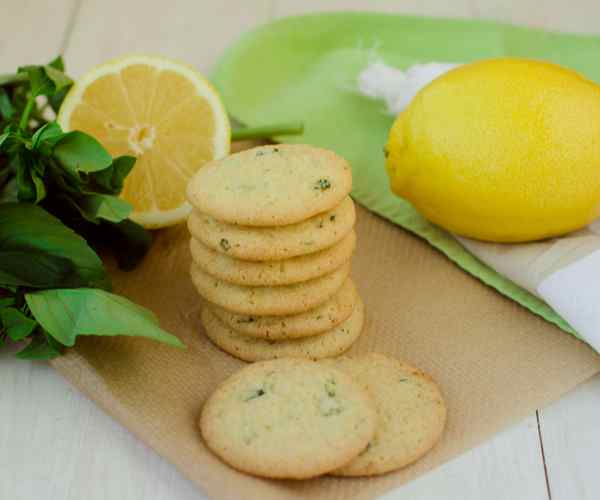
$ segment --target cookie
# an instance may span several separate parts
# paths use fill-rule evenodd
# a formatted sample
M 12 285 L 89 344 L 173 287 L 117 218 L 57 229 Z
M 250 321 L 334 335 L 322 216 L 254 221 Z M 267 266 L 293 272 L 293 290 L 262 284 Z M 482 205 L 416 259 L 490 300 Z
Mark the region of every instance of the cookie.
M 213 313 L 224 323 L 229 327 L 244 335 L 271 340 L 299 338 L 318 334 L 330 330 L 344 321 L 350 316 L 358 299 L 358 294 L 356 288 L 351 279 L 348 277 L 338 292 L 323 304 L 300 314 L 288 316 L 256 316 L 237 314 L 213 305 L 210 306 Z
M 436 443 L 442 434 L 446 419 L 446 408 L 441 394 L 435 382 L 427 375 L 418 369 L 392 358 L 379 354 L 372 353 L 356 358 L 344 357 L 323 362 L 347 373 L 366 388 L 374 399 L 378 415 L 378 424 L 375 436 L 365 451 L 347 465 L 333 472 L 336 476 L 365 476 L 381 474 L 407 466 L 425 455 Z
M 350 264 L 346 263 L 333 272 L 315 279 L 295 284 L 270 287 L 255 287 L 232 284 L 213 277 L 202 270 L 193 262 L 191 268 L 191 278 L 199 293 L 207 300 L 221 307 L 234 312 L 253 315 L 288 315 L 303 312 L 313 308 L 325 302 L 339 290 L 350 273 Z
M 299 223 L 276 227 L 254 227 L 229 224 L 217 220 L 196 210 L 192 212 L 188 220 L 188 227 L 192 236 L 214 250 L 221 252 L 238 259 L 255 261 L 278 260 L 312 253 L 332 246 L 348 235 L 354 225 L 356 217 L 354 203 L 350 197 L 346 197 L 339 205 L 330 210 Z
M 351 169 L 347 161 L 330 151 L 306 145 L 285 144 L 263 146 L 239 152 L 222 159 L 209 162 L 199 169 L 188 185 L 187 196 L 190 203 L 200 211 L 218 220 L 234 224 L 254 226 L 276 226 L 296 223 L 335 207 L 350 193 L 352 185 Z
M 220 320 L 209 308 L 205 308 L 202 313 L 202 321 L 206 334 L 212 342 L 225 351 L 236 357 L 249 362 L 288 357 L 297 357 L 313 359 L 320 359 L 339 355 L 349 349 L 361 333 L 364 321 L 364 306 L 360 298 L 356 303 L 351 315 L 347 320 L 330 330 L 320 334 L 301 338 L 285 340 L 268 340 L 247 336 L 232 329 Z
M 361 452 L 372 438 L 375 431 L 376 417 L 372 402 L 365 390 L 350 377 L 334 368 L 299 359 L 282 359 L 253 364 L 241 369 L 221 384 L 209 398 L 202 411 L 199 424 L 203 438 L 208 447 L 227 464 L 245 473 L 272 478 L 304 479 L 324 474 L 343 465 Z
M 224 281 L 247 286 L 271 286 L 286 285 L 310 280 L 331 272 L 350 260 L 354 250 L 356 241 L 356 233 L 352 230 L 343 240 L 331 247 L 314 253 L 276 261 L 248 261 L 232 258 L 227 255 L 211 249 L 192 237 L 190 244 L 193 261 L 207 273 Z

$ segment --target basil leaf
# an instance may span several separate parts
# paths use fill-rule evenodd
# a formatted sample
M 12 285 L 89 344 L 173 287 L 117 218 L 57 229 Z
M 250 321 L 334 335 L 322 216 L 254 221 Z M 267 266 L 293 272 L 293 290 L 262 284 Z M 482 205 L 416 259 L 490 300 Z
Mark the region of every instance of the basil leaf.
M 12 297 L 3 297 L 1 298 L 0 299 L 0 309 L 11 306 L 15 303 L 15 299 Z
M 7 307 L 0 310 L 0 321 L 8 336 L 11 340 L 16 341 L 22 340 L 31 334 L 37 326 L 37 322 L 29 318 L 18 309 L 13 307 Z
M 132 156 L 121 156 L 114 159 L 110 167 L 92 174 L 93 182 L 100 188 L 110 194 L 118 195 L 122 191 L 125 179 L 135 164 L 136 158 Z
M 126 201 L 113 195 L 99 194 L 91 194 L 82 196 L 77 199 L 77 204 L 87 216 L 86 218 L 101 219 L 117 223 L 122 221 L 128 217 L 132 210 L 132 206 Z
M 96 139 L 82 132 L 76 131 L 66 133 L 54 147 L 53 155 L 63 166 L 73 172 L 93 172 L 105 169 L 112 164 L 112 158 L 109 154 Z
M 58 165 L 53 162 L 51 162 L 48 169 L 53 183 L 56 184 L 58 196 L 62 195 L 65 192 L 77 194 L 81 193 L 85 186 L 85 182 L 78 173 L 67 170 Z
M 26 73 L 30 82 L 30 92 L 32 97 L 36 97 L 40 95 L 49 95 L 53 93 L 55 89 L 54 83 L 47 75 L 42 66 L 36 66 L 30 65 L 18 68 L 18 73 Z
M 18 200 L 18 189 L 16 176 L 12 178 L 6 182 L 0 191 L 0 204 L 9 203 L 16 203 Z
M 77 194 L 71 195 L 65 194 L 61 194 L 57 197 L 57 201 L 63 202 L 65 208 L 68 207 L 75 211 L 81 219 L 77 225 L 77 232 L 87 239 L 87 235 L 81 231 L 80 226 L 86 226 L 82 223 L 86 221 L 96 226 L 100 225 L 101 220 L 92 213 L 89 213 L 80 206 L 80 198 Z M 65 212 L 64 210 L 60 212 L 64 217 Z
M 47 360 L 52 359 L 60 355 L 61 353 L 59 345 L 48 336 L 44 334 L 39 334 L 34 336 L 30 343 L 22 350 L 15 355 L 20 359 L 37 360 Z
M 0 250 L 0 284 L 14 286 L 23 286 L 35 288 L 41 288 L 67 286 L 85 286 L 86 282 L 77 273 L 71 261 L 66 258 L 47 254 L 42 251 L 32 248 L 21 248 L 17 250 Z
M 54 88 L 53 93 L 63 90 L 62 89 L 70 87 L 74 82 L 62 71 L 50 65 L 46 65 L 43 69 L 47 77 L 54 83 Z
M 86 288 L 64 289 L 45 290 L 26 294 L 25 299 L 34 317 L 47 333 L 63 345 L 73 346 L 78 335 L 92 335 L 111 336 L 120 335 L 145 337 L 179 347 L 184 346 L 178 338 L 160 329 L 156 317 L 149 311 L 124 298 L 102 290 Z
M 41 153 L 49 156 L 51 153 L 56 143 L 60 141 L 65 134 L 58 123 L 54 122 L 49 122 L 44 125 L 35 132 L 31 139 L 32 145 L 31 147 L 34 151 L 39 149 Z
M 2 148 L 4 143 L 6 142 L 10 135 L 10 133 L 8 132 L 6 132 L 0 135 L 0 149 Z
M 119 268 L 123 270 L 131 270 L 135 268 L 147 253 L 151 246 L 152 242 L 152 233 L 148 231 L 138 224 L 129 219 L 116 223 L 101 220 L 99 226 L 90 222 L 79 224 L 76 231 L 83 236 L 91 244 L 96 248 L 101 248 L 113 254 L 117 260 Z
M 58 55 L 51 61 L 46 65 L 54 68 L 60 71 L 64 72 L 65 68 L 64 61 L 62 55 Z
M 46 189 L 43 181 L 40 175 L 35 171 L 31 171 L 31 178 L 33 182 L 35 190 L 35 198 L 33 201 L 34 204 L 36 204 L 43 200 L 46 196 Z
M 117 260 L 119 268 L 123 270 L 131 270 L 135 268 L 147 253 L 152 243 L 152 237 L 151 233 L 138 224 L 129 219 L 127 219 L 116 224 L 111 224 L 107 223 L 103 224 L 103 234 L 107 239 L 106 243 L 110 246 Z
M 51 96 L 55 93 L 71 86 L 73 82 L 68 76 L 64 74 L 62 70 L 58 69 L 55 64 L 42 66 L 36 65 L 21 66 L 18 70 L 19 73 L 26 73 L 30 83 L 30 93 L 34 98 L 40 95 Z M 52 62 L 58 62 L 56 60 Z
M 48 101 L 52 110 L 53 110 L 55 114 L 58 114 L 61 106 L 64 100 L 70 89 L 70 86 L 59 91 L 48 97 Z
M 83 238 L 67 227 L 59 220 L 38 206 L 27 204 L 6 203 L 0 205 L 0 249 L 6 251 L 10 250 L 35 249 L 50 255 L 67 259 L 72 262 L 77 275 L 89 286 L 110 287 L 110 282 L 100 259 Z
M 30 154 L 23 153 L 15 157 L 17 189 L 17 197 L 20 202 L 35 202 L 37 195 L 37 188 L 31 176 L 30 169 Z
M 57 114 L 63 101 L 71 86 L 70 84 L 69 86 L 65 87 L 60 90 L 58 90 L 52 95 L 48 97 L 48 101 L 52 109 Z M 59 55 L 52 61 L 47 65 L 64 72 L 65 68 L 63 58 Z
M 13 116 L 15 112 L 14 108 L 10 99 L 6 91 L 2 88 L 0 88 L 0 116 L 5 120 L 10 120 Z
M 22 147 L 26 140 L 18 130 L 14 130 L 13 126 L 9 124 L 9 126 L 5 128 L 5 132 L 0 136 L 0 149 L 5 152 L 10 153 L 14 152 L 14 150 L 17 150 Z

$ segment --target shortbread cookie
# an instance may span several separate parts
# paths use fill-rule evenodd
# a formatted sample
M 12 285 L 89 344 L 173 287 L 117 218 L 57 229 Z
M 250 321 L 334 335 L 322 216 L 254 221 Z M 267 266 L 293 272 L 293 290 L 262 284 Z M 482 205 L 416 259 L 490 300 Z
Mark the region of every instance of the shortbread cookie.
M 376 419 L 373 403 L 364 389 L 346 374 L 328 366 L 320 366 L 308 360 L 282 359 L 248 365 L 223 382 L 210 397 L 204 406 L 199 422 L 203 438 L 210 449 L 226 463 L 243 472 L 264 477 L 302 479 L 317 476 L 342 466 L 360 453 L 372 438 L 375 431 Z
M 347 320 L 330 330 L 320 334 L 302 338 L 286 340 L 268 340 L 247 336 L 235 331 L 223 323 L 209 308 L 205 308 L 202 313 L 202 321 L 208 338 L 219 347 L 230 354 L 243 360 L 252 362 L 256 361 L 289 357 L 297 357 L 313 359 L 320 359 L 339 355 L 349 349 L 361 333 L 364 321 L 364 306 L 360 299 L 356 302 L 353 312 Z
M 228 282 L 248 286 L 271 286 L 286 285 L 310 280 L 331 272 L 350 260 L 355 247 L 356 237 L 355 232 L 351 231 L 343 240 L 331 247 L 314 253 L 276 261 L 246 261 L 230 257 L 225 254 L 211 249 L 192 237 L 190 244 L 192 256 L 195 263 L 207 273 Z
M 332 473 L 336 475 L 351 476 L 364 476 L 380 474 L 401 468 L 418 460 L 434 446 L 442 434 L 446 419 L 446 408 L 441 394 L 436 384 L 428 375 L 417 369 L 392 358 L 379 354 L 372 353 L 356 358 L 344 357 L 324 362 L 349 374 L 369 391 L 375 402 L 378 415 L 378 424 L 375 436 L 366 450 L 350 463 Z
M 325 303 L 303 313 L 289 316 L 257 316 L 237 314 L 210 304 L 212 312 L 226 325 L 242 334 L 269 340 L 300 338 L 318 334 L 330 330 L 344 321 L 350 316 L 358 299 L 358 295 L 355 285 L 348 277 L 338 292 Z
M 188 220 L 188 227 L 192 236 L 214 250 L 238 259 L 255 261 L 278 260 L 312 253 L 332 246 L 347 236 L 354 226 L 356 216 L 354 204 L 350 197 L 346 197 L 339 205 L 330 210 L 299 223 L 275 227 L 258 227 L 242 226 L 224 223 L 194 209 Z
M 333 272 L 315 279 L 296 284 L 270 287 L 254 287 L 232 284 L 213 277 L 202 270 L 196 264 L 192 263 L 191 270 L 191 278 L 199 293 L 207 300 L 228 310 L 242 314 L 261 315 L 288 315 L 303 312 L 313 308 L 323 303 L 333 296 L 342 286 L 350 271 L 350 264 L 346 263 Z
M 311 146 L 286 144 L 263 146 L 239 152 L 222 159 L 209 162 L 199 169 L 188 185 L 187 194 L 189 202 L 203 213 L 228 223 L 255 226 L 276 226 L 296 223 L 335 207 L 350 193 L 352 185 L 351 168 L 347 161 L 331 151 Z

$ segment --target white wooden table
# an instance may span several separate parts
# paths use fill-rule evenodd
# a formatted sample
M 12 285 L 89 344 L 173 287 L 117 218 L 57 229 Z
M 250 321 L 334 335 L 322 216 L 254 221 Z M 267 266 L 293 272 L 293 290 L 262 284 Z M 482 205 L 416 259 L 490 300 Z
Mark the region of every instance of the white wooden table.
M 316 10 L 371 9 L 417 14 L 485 18 L 575 32 L 600 33 L 600 3 L 596 0 L 503 0 L 408 0 L 402 1 L 324 0 L 161 0 L 51 0 L 0 0 L 0 73 L 9 72 L 21 64 L 45 62 L 61 51 L 65 54 L 69 73 L 77 76 L 93 65 L 127 52 L 159 53 L 183 59 L 207 71 L 221 51 L 242 31 L 279 16 Z M 45 364 L 18 361 L 7 351 L 0 354 L 0 500 L 182 500 L 206 498 L 171 466 L 99 410 Z M 600 375 L 549 407 L 542 409 L 483 445 L 414 482 L 387 495 L 385 499 L 594 500 L 600 499 L 600 475 L 597 468 L 600 449 Z

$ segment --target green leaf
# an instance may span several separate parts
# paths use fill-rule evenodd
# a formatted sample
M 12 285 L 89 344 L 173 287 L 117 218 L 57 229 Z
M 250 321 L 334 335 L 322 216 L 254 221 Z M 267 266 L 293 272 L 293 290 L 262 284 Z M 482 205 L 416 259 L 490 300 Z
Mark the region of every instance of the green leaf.
M 36 204 L 46 196 L 46 191 L 44 183 L 41 176 L 44 170 L 44 166 L 35 155 L 28 151 L 23 151 L 22 153 L 14 157 L 16 168 L 16 175 L 18 191 L 17 194 L 18 200 L 22 202 L 30 202 Z
M 51 107 L 55 114 L 59 114 L 58 113 L 63 102 L 71 87 L 66 87 L 61 90 L 48 97 L 48 101 Z
M 73 346 L 78 335 L 93 335 L 110 336 L 121 335 L 145 337 L 179 347 L 184 346 L 178 338 L 160 329 L 156 317 L 149 311 L 122 297 L 98 289 L 81 288 L 77 289 L 63 289 L 45 290 L 26 294 L 25 299 L 33 315 L 47 333 L 63 345 Z
M 40 175 L 35 171 L 31 171 L 31 178 L 33 182 L 35 189 L 35 198 L 33 201 L 34 204 L 36 204 L 43 200 L 46 196 L 46 189 L 43 180 Z
M 58 70 L 64 72 L 65 68 L 64 61 L 62 55 L 57 55 L 53 60 L 49 62 L 47 66 L 49 66 Z
M 0 249 L 6 251 L 11 250 L 36 249 L 47 254 L 67 259 L 71 261 L 77 274 L 89 286 L 109 287 L 110 283 L 100 259 L 83 238 L 67 227 L 58 219 L 38 206 L 27 204 L 6 203 L 0 205 Z
M 18 341 L 22 340 L 31 334 L 37 326 L 37 322 L 29 318 L 18 309 L 13 307 L 7 307 L 0 310 L 0 321 L 8 336 L 14 341 Z
M 114 159 L 110 167 L 92 174 L 94 183 L 100 188 L 110 194 L 119 195 L 123 187 L 125 179 L 135 164 L 136 158 L 132 156 L 121 156 Z
M 77 231 L 95 247 L 105 249 L 113 254 L 116 258 L 120 269 L 128 271 L 134 269 L 144 257 L 150 248 L 152 243 L 152 233 L 131 220 L 127 219 L 118 223 L 114 223 L 107 221 L 101 221 L 99 225 L 91 223 L 83 223 L 78 226 Z
M 53 95 L 48 97 L 48 101 L 51 107 L 55 113 L 58 113 L 64 99 L 70 88 L 70 84 L 69 86 L 57 91 Z M 47 65 L 64 72 L 65 68 L 63 58 L 59 55 L 52 61 Z
M 40 95 L 50 95 L 54 93 L 55 87 L 54 83 L 47 75 L 43 66 L 35 66 L 31 65 L 18 68 L 18 73 L 27 73 L 30 83 L 30 90 L 31 96 L 36 97 Z
M 117 260 L 119 268 L 123 270 L 131 270 L 135 268 L 147 253 L 152 243 L 152 237 L 151 233 L 138 224 L 129 219 L 116 224 L 108 223 L 103 223 L 103 230 L 102 234 L 106 237 L 106 244 L 110 246 Z
M 0 299 L 0 309 L 11 306 L 15 303 L 15 299 L 12 297 L 3 297 L 1 298 Z
M 87 216 L 88 220 L 93 219 L 103 219 L 108 221 L 117 223 L 122 221 L 128 217 L 132 210 L 132 206 L 126 201 L 113 195 L 101 194 L 89 194 L 77 198 L 77 204 Z
M 50 65 L 47 65 L 43 67 L 47 77 L 52 81 L 54 85 L 54 89 L 53 93 L 60 91 L 65 88 L 70 87 L 74 82 L 62 71 Z
M 6 182 L 0 191 L 0 204 L 9 203 L 16 203 L 18 200 L 18 188 L 16 176 L 12 178 Z
M 5 120 L 10 120 L 14 115 L 15 111 L 10 99 L 6 91 L 2 88 L 0 88 L 0 116 Z
M 73 286 L 86 286 L 86 282 L 77 272 L 73 264 L 68 258 L 51 255 L 34 248 L 21 248 L 17 250 L 0 250 L 0 281 L 1 285 L 22 286 L 37 288 L 41 288 Z
M 2 148 L 5 142 L 9 139 L 10 135 L 10 133 L 8 132 L 4 132 L 6 133 L 0 134 L 0 149 Z
M 30 82 L 30 93 L 34 98 L 40 95 L 51 96 L 57 92 L 69 87 L 73 84 L 72 80 L 54 65 L 47 65 L 43 66 L 35 65 L 29 65 L 18 68 L 18 73 L 26 73 Z
M 14 158 L 16 166 L 17 196 L 19 201 L 24 202 L 35 202 L 37 195 L 37 188 L 32 178 L 30 170 L 31 168 L 31 154 L 24 152 Z
M 60 141 L 66 134 L 62 130 L 59 124 L 55 122 L 49 122 L 38 129 L 31 138 L 31 148 L 35 150 L 39 149 L 42 154 L 50 155 L 56 143 Z
M 55 146 L 53 154 L 56 159 L 66 168 L 74 172 L 95 172 L 109 167 L 112 163 L 112 158 L 99 142 L 91 136 L 79 131 L 73 131 L 65 134 L 62 138 Z
M 3 133 L 0 137 L 0 149 L 5 152 L 10 153 L 16 151 L 24 145 L 27 139 L 23 136 L 19 130 L 12 125 L 5 128 Z
M 79 194 L 86 188 L 86 181 L 76 172 L 72 172 L 63 168 L 55 162 L 51 161 L 47 164 L 49 173 L 49 177 L 55 185 L 54 194 L 58 197 L 67 193 Z
M 51 337 L 41 334 L 34 336 L 30 343 L 22 350 L 15 355 L 20 359 L 33 360 L 47 360 L 55 358 L 61 354 L 60 348 L 56 343 L 52 341 Z

